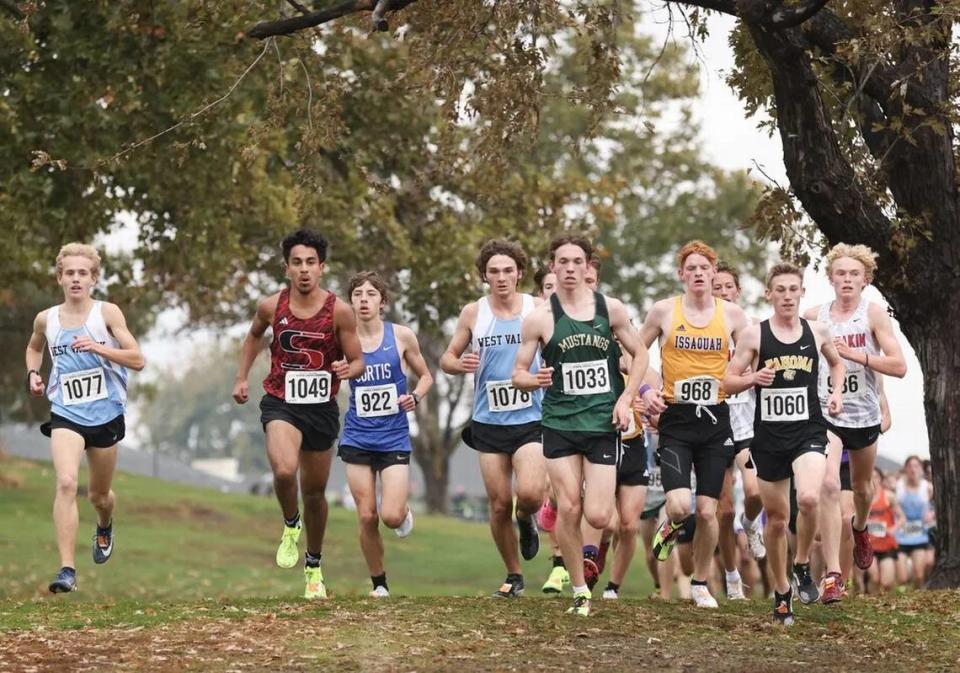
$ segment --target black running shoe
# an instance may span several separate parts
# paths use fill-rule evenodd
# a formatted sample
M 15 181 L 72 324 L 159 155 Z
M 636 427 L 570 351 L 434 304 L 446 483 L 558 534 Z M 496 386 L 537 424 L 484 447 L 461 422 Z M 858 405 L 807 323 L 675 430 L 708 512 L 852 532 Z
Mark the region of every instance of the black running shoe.
M 111 523 L 107 528 L 101 528 L 98 524 L 93 540 L 93 559 L 96 564 L 102 564 L 108 561 L 111 557 L 114 546 L 114 537 Z
M 817 602 L 820 596 L 819 590 L 816 584 L 811 577 L 809 563 L 804 564 L 794 564 L 792 581 L 793 589 L 803 604 L 808 605 Z
M 774 598 L 773 615 L 775 620 L 785 626 L 790 626 L 794 624 L 794 619 L 792 609 L 792 591 L 782 594 L 774 592 Z
M 508 577 L 500 587 L 499 589 L 492 594 L 492 597 L 499 598 L 517 598 L 521 596 L 524 590 L 524 583 L 522 578 L 510 578 Z
M 63 566 L 58 573 L 55 579 L 50 583 L 48 588 L 51 593 L 65 593 L 77 590 L 76 575 L 75 570 Z
M 532 515 L 525 518 L 517 517 L 517 521 L 519 529 L 519 541 L 521 554 L 524 559 L 529 561 L 536 557 L 539 550 L 540 543 L 539 538 L 539 531 L 535 520 L 535 516 Z

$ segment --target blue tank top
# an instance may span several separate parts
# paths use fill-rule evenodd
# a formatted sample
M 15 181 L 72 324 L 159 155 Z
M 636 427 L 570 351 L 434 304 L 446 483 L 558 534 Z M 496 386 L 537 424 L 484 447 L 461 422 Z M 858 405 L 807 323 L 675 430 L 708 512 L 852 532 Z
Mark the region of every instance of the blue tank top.
M 927 529 L 924 523 L 924 517 L 931 506 L 927 492 L 927 483 L 922 480 L 916 490 L 908 489 L 904 481 L 899 482 L 896 491 L 898 502 L 905 516 L 906 520 L 897 531 L 895 536 L 899 545 L 923 545 L 929 543 L 929 537 Z
M 482 297 L 478 302 L 478 313 L 472 333 L 472 348 L 480 357 L 480 365 L 474 376 L 475 383 L 473 420 L 481 423 L 501 425 L 519 425 L 541 420 L 542 390 L 522 391 L 513 388 L 511 381 L 516 356 L 520 343 L 521 320 L 536 307 L 532 296 L 523 294 L 521 313 L 510 319 L 497 318 L 490 307 L 488 297 Z M 539 369 L 539 351 L 530 368 L 531 373 Z
M 407 393 L 407 378 L 403 372 L 393 324 L 384 321 L 382 342 L 373 352 L 363 352 L 365 366 L 364 375 L 350 381 L 350 399 L 339 444 L 369 451 L 388 452 L 392 451 L 411 452 L 407 413 L 398 405 L 398 397 Z
M 90 427 L 104 424 L 124 414 L 127 397 L 127 369 L 91 352 L 76 352 L 71 348 L 75 337 L 87 336 L 99 343 L 114 348 L 119 348 L 119 344 L 107 328 L 102 313 L 102 302 L 96 301 L 82 326 L 75 328 L 64 328 L 60 321 L 60 306 L 48 310 L 45 336 L 51 357 L 52 364 L 47 391 L 47 396 L 51 403 L 51 412 L 81 426 Z

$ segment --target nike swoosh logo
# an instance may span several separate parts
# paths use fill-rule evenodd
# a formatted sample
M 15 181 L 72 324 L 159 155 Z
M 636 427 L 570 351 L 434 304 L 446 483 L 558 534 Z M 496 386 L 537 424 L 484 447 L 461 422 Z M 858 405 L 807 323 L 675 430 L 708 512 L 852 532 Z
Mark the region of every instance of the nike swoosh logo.
M 810 346 L 808 345 L 803 345 L 805 346 L 800 346 L 800 349 L 801 351 L 804 350 Z
M 385 346 L 381 349 L 384 351 L 386 351 L 392 349 L 392 346 Z
M 604 454 L 601 456 L 605 459 L 609 459 L 613 457 L 612 454 Z

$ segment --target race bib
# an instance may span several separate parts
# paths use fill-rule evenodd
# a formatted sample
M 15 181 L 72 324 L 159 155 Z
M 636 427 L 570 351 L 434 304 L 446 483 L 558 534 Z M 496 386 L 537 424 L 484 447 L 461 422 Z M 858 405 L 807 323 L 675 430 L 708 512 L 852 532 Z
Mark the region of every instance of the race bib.
M 751 388 L 740 392 L 735 395 L 725 397 L 728 405 L 732 405 L 745 404 L 749 402 L 749 398 L 753 393 L 753 389 Z
M 921 536 L 925 533 L 923 522 L 918 520 L 908 521 L 903 524 L 901 531 L 901 535 L 905 537 L 914 537 Z
M 709 376 L 698 376 L 674 382 L 674 397 L 676 402 L 684 404 L 715 405 L 719 403 L 719 380 Z
M 648 489 L 657 490 L 657 489 L 662 490 L 661 471 L 659 467 L 655 467 L 649 470 L 649 478 Z
M 488 381 L 486 385 L 487 403 L 490 411 L 496 413 L 508 412 L 532 407 L 532 394 L 528 391 L 524 391 L 514 388 L 510 380 L 502 380 L 500 381 Z
M 842 394 L 844 398 L 855 398 L 864 395 L 867 391 L 867 383 L 865 369 L 847 370 L 843 383 Z M 834 389 L 832 380 L 829 375 L 829 370 L 825 367 L 822 371 L 827 372 L 826 377 L 826 384 L 821 390 L 825 388 L 827 397 L 832 394 Z
M 867 521 L 867 531 L 870 536 L 882 538 L 887 536 L 887 527 L 886 522 L 880 521 Z
M 778 389 L 762 388 L 760 400 L 761 410 L 761 421 L 776 422 L 805 421 L 809 419 L 809 411 L 807 403 L 807 388 L 782 388 Z
M 61 403 L 65 406 L 70 406 L 87 403 L 108 398 L 108 393 L 105 380 L 105 373 L 102 367 L 60 375 L 59 382 L 61 393 Z
M 562 377 L 564 393 L 571 395 L 589 395 L 607 393 L 612 389 L 609 377 L 609 368 L 606 359 L 586 362 L 570 363 L 562 363 Z
M 357 416 L 363 418 L 387 416 L 393 415 L 399 412 L 398 391 L 395 383 L 381 385 L 357 387 L 354 391 L 354 399 Z
M 331 376 L 329 372 L 323 371 L 287 371 L 285 377 L 285 401 L 290 404 L 315 404 L 324 403 L 330 401 L 331 383 Z

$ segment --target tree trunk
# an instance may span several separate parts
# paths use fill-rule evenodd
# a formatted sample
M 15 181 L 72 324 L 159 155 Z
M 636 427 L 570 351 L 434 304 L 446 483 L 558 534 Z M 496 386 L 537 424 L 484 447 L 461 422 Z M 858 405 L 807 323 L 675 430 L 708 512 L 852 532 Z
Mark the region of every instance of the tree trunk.
M 937 521 L 936 550 L 936 565 L 928 583 L 929 588 L 942 589 L 960 586 L 960 453 L 956 450 L 960 443 L 960 394 L 955 384 L 960 377 L 960 310 L 953 301 L 944 303 L 937 314 L 927 316 L 927 321 L 911 339 L 924 372 L 925 410 L 929 438 Z M 956 282 L 952 271 L 943 270 L 946 282 Z

